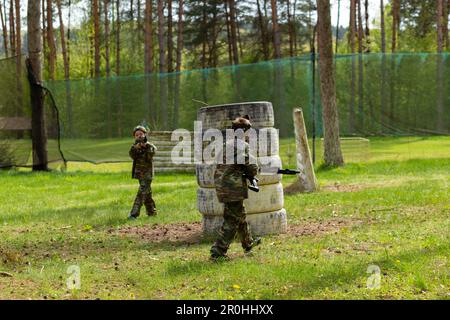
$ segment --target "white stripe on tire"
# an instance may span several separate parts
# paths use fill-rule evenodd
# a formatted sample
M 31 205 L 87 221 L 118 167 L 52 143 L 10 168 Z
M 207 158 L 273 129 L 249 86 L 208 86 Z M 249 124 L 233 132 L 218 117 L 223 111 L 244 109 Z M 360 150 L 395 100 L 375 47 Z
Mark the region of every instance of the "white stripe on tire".
M 251 214 L 281 210 L 284 206 L 283 187 L 281 183 L 265 185 L 260 186 L 260 192 L 255 192 L 248 190 L 249 198 L 244 200 L 244 204 L 246 209 L 247 214 Z M 223 215 L 224 207 L 223 203 L 219 202 L 214 188 L 200 188 L 197 189 L 197 206 L 200 213 L 206 215 Z
M 256 214 L 251 214 L 246 216 L 246 219 L 249 225 L 252 236 L 262 236 L 270 234 L 278 234 L 287 232 L 287 217 L 285 209 L 275 211 Z M 203 216 L 202 225 L 204 234 L 217 235 L 217 231 L 219 230 L 223 223 L 223 216 L 207 215 Z

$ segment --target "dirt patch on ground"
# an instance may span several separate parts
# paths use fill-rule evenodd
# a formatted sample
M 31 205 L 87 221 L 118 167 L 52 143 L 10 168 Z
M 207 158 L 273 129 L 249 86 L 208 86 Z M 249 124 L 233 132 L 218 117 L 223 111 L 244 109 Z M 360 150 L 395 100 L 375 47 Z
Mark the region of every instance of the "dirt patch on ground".
M 4 278 L 0 277 L 0 300 L 13 299 L 43 299 L 43 296 L 36 296 L 39 289 L 38 285 L 34 282 L 30 280 L 24 279 L 18 279 L 14 273 L 13 277 Z
M 164 242 L 168 243 L 189 244 L 196 244 L 205 239 L 202 233 L 202 226 L 200 222 L 192 223 L 179 223 L 163 225 L 156 224 L 151 226 L 125 226 L 118 229 L 110 229 L 108 232 L 116 235 L 137 237 L 143 240 L 158 243 Z M 361 224 L 363 220 L 351 219 L 332 219 L 328 220 L 315 222 L 307 222 L 299 224 L 292 224 L 288 225 L 288 232 L 284 235 L 297 237 L 304 236 L 317 235 L 336 232 L 345 227 Z
M 315 222 L 307 222 L 299 224 L 292 224 L 288 225 L 288 230 L 287 235 L 292 236 L 298 237 L 303 236 L 317 235 L 329 233 L 334 233 L 338 232 L 342 228 L 360 224 L 364 221 L 360 220 L 354 219 L 332 219 L 330 220 L 321 221 Z
M 372 186 L 366 184 L 362 184 L 347 185 L 336 183 L 331 185 L 320 186 L 319 191 L 334 192 L 355 192 L 366 189 Z M 294 183 L 284 188 L 284 192 L 286 195 L 290 195 L 305 192 L 304 188 L 301 184 L 295 183 Z
M 111 233 L 127 236 L 137 236 L 143 240 L 154 242 L 160 242 L 179 243 L 192 244 L 199 243 L 202 239 L 202 226 L 200 222 L 195 222 L 193 223 L 178 223 L 163 225 L 156 224 L 151 226 L 126 226 L 116 230 L 112 229 L 108 231 Z
M 370 187 L 371 186 L 362 184 L 358 185 L 345 185 L 336 183 L 332 185 L 321 186 L 320 189 L 321 191 L 338 192 L 356 192 Z

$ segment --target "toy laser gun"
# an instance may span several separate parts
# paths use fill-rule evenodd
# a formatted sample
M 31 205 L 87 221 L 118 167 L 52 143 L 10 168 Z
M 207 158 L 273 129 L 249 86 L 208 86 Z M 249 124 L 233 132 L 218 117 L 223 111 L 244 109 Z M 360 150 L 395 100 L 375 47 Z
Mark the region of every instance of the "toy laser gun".
M 259 192 L 259 190 L 258 181 L 260 180 L 255 177 L 252 177 L 245 174 L 243 176 L 247 179 L 249 183 L 248 185 L 248 189 L 253 191 L 255 192 Z M 298 174 L 301 172 L 300 171 L 288 169 L 283 169 L 279 168 L 276 170 L 276 174 L 280 174 L 293 175 Z
M 144 143 L 148 142 L 147 141 L 147 137 L 145 135 L 143 136 L 142 136 L 138 138 L 135 140 L 135 144 Z

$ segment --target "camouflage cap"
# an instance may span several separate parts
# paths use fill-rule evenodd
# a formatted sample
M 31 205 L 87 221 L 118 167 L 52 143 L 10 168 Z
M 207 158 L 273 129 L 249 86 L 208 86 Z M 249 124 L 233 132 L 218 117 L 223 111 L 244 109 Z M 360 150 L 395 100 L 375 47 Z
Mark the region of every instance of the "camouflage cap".
M 133 131 L 133 136 L 136 132 L 137 131 L 141 131 L 145 134 L 147 134 L 147 129 L 143 126 L 139 125 L 135 127 Z
M 237 129 L 243 129 L 244 131 L 250 129 L 252 126 L 251 122 L 249 120 L 249 116 L 247 115 L 242 116 L 244 117 L 238 117 L 234 120 L 232 122 L 232 128 L 236 130 Z

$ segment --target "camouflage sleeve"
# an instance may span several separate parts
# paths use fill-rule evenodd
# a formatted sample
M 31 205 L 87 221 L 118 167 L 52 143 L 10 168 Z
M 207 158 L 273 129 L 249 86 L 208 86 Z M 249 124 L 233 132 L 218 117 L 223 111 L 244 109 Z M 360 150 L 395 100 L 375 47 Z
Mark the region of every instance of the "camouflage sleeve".
M 149 154 L 152 158 L 153 157 L 157 150 L 156 146 L 153 144 L 149 143 L 149 146 L 147 150 L 148 156 Z
M 259 168 L 257 164 L 257 158 L 251 151 L 248 147 L 248 145 L 247 144 L 245 151 L 245 174 L 249 176 L 254 177 L 259 173 Z
M 130 149 L 129 154 L 130 157 L 134 160 L 136 159 L 138 154 L 138 150 L 135 146 L 134 144 L 133 144 Z
M 245 174 L 251 177 L 255 177 L 259 172 L 259 168 L 257 164 L 250 164 L 245 166 Z

